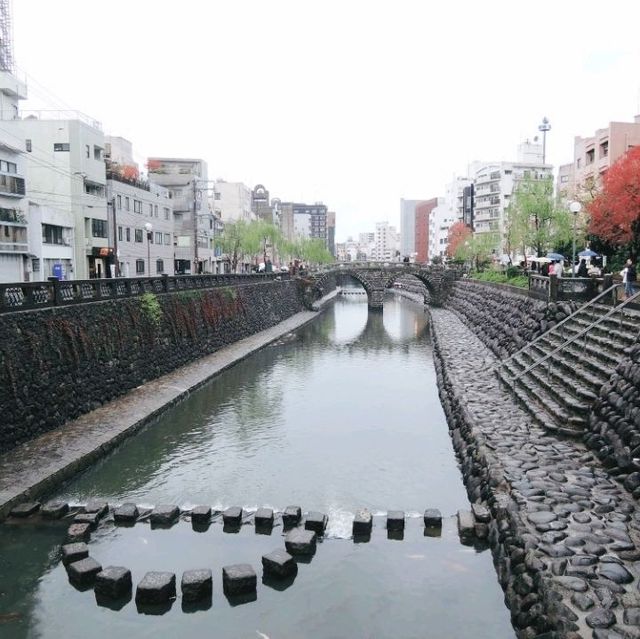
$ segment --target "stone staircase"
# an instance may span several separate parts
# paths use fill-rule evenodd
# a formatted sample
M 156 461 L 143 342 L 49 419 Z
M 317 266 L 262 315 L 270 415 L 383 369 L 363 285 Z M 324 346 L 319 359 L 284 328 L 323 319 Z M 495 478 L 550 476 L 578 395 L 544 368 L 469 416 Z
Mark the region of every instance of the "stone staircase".
M 625 352 L 638 338 L 640 327 L 640 312 L 630 309 L 625 305 L 614 307 L 597 303 L 589 303 L 580 308 L 562 323 L 554 327 L 513 355 L 501 362 L 496 372 L 501 381 L 510 388 L 520 402 L 532 415 L 536 422 L 548 430 L 575 437 L 584 434 L 591 407 L 601 388 L 609 379 Z

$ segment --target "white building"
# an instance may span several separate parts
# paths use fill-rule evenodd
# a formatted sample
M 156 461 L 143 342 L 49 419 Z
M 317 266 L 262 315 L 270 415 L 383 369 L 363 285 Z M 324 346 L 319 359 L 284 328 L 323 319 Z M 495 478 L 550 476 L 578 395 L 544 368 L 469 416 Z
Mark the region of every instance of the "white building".
M 400 245 L 400 239 L 395 227 L 390 225 L 387 221 L 376 223 L 375 232 L 375 247 L 373 252 L 372 259 L 378 261 L 394 261 L 398 259 L 397 253 L 399 253 Z
M 311 218 L 311 213 L 299 213 L 293 215 L 293 221 L 294 237 L 300 239 L 309 239 L 312 237 Z
M 28 178 L 27 194 L 29 198 L 51 208 L 72 214 L 74 218 L 74 254 L 73 273 L 67 273 L 70 279 L 86 279 L 90 277 L 107 277 L 110 273 L 109 265 L 114 261 L 113 250 L 109 245 L 106 197 L 106 180 L 104 158 L 104 136 L 99 123 L 76 111 L 42 111 L 38 112 L 22 112 L 22 120 L 3 121 L 3 127 L 17 140 L 21 141 L 25 154 Z M 40 274 L 34 273 L 34 277 L 41 278 Z
M 447 202 L 446 198 L 438 198 L 438 205 L 432 209 L 429 215 L 429 225 L 428 240 L 429 242 L 428 255 L 430 262 L 435 257 L 445 257 L 448 243 L 448 233 L 450 228 L 457 220 L 457 208 L 453 207 Z
M 402 256 L 411 256 L 415 251 L 415 212 L 416 206 L 423 200 L 413 200 L 400 198 L 400 249 Z
M 463 219 L 463 204 L 464 188 L 467 187 L 473 183 L 472 178 L 465 176 L 454 176 L 451 182 L 446 185 L 445 192 L 444 202 L 451 214 L 455 217 L 456 221 Z
M 110 244 L 115 250 L 118 267 L 117 275 L 125 277 L 152 276 L 161 274 L 174 275 L 173 218 L 172 202 L 169 189 L 140 178 L 138 166 L 133 158 L 132 144 L 124 138 L 107 136 L 105 143 L 105 154 L 107 170 L 107 196 L 110 214 L 109 233 Z
M 219 215 L 223 222 L 235 222 L 241 220 L 249 222 L 257 218 L 252 209 L 252 190 L 246 185 L 240 182 L 227 182 L 223 180 L 216 180 L 210 203 L 211 208 Z

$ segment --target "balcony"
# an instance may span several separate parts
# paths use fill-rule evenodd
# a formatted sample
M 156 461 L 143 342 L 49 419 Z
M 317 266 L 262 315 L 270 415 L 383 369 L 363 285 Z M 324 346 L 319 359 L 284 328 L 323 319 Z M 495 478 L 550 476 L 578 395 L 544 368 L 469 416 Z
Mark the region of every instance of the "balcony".
M 11 209 L 0 208 L 0 223 L 3 222 L 25 226 L 27 225 L 27 220 L 23 213 L 19 210 Z
M 0 174 L 0 195 L 19 198 L 25 197 L 25 179 L 14 175 Z

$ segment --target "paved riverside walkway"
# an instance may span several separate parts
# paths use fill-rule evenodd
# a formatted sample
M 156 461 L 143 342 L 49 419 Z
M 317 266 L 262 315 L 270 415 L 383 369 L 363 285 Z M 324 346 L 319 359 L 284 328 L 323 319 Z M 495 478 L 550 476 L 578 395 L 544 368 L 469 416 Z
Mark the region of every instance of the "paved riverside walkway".
M 0 456 L 0 518 L 6 515 L 13 505 L 43 494 L 102 456 L 143 425 L 221 372 L 256 351 L 317 317 L 315 312 L 303 311 L 272 327 L 234 343 L 162 377 L 147 383 L 89 413 L 67 423 L 63 426 L 22 445 Z
M 501 385 L 491 368 L 498 361 L 488 348 L 450 311 L 434 308 L 431 312 L 433 333 L 450 390 L 462 403 L 474 439 L 487 450 L 492 479 L 498 483 L 497 490 L 506 493 L 515 501 L 517 535 L 534 554 L 523 561 L 528 566 L 535 562 L 541 586 L 535 595 L 531 577 L 511 561 L 512 574 L 518 575 L 509 587 L 514 589 L 523 605 L 520 610 L 522 627 L 529 626 L 526 636 L 536 636 L 530 632 L 536 617 L 544 614 L 537 598 L 541 591 L 551 595 L 560 605 L 555 608 L 557 616 L 567 622 L 561 637 L 640 638 L 640 509 L 631 495 L 609 476 L 601 464 L 580 442 L 560 439 L 531 424 L 530 416 L 516 404 L 509 391 Z M 454 441 L 462 435 L 454 431 Z

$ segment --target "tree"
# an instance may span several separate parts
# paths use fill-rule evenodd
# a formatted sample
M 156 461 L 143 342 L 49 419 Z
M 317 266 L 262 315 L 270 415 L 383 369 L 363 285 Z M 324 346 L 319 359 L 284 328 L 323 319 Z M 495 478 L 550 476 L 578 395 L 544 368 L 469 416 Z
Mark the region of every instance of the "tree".
M 495 232 L 487 232 L 483 233 L 474 233 L 468 236 L 468 238 L 459 244 L 454 256 L 458 260 L 469 262 L 477 270 L 486 265 L 492 258 L 499 240 L 499 234 Z
M 517 249 L 526 257 L 527 249 L 533 249 L 539 257 L 543 256 L 547 251 L 571 239 L 572 222 L 569 211 L 557 207 L 553 197 L 553 181 L 549 176 L 541 179 L 526 178 L 519 182 L 514 191 L 511 202 L 507 210 L 506 229 L 506 246 L 507 252 L 511 257 Z
M 601 191 L 588 206 L 588 212 L 591 216 L 590 225 L 590 231 L 610 243 L 619 246 L 628 245 L 633 259 L 637 257 L 640 246 L 640 145 L 632 148 L 609 168 L 603 178 Z
M 225 224 L 223 233 L 220 237 L 216 238 L 216 245 L 220 248 L 223 253 L 227 255 L 231 263 L 231 268 L 232 272 L 236 272 L 238 263 L 244 255 L 252 255 L 259 249 L 259 245 L 256 234 L 249 229 L 251 225 L 243 220 L 239 220 L 236 222 Z
M 471 230 L 464 222 L 460 221 L 452 225 L 449 229 L 448 234 L 447 255 L 451 257 L 456 257 L 456 254 L 461 244 L 463 245 L 465 241 L 468 241 L 472 234 Z
M 249 234 L 250 232 L 253 248 L 257 242 L 258 249 L 254 252 L 262 251 L 263 262 L 266 264 L 267 260 L 267 249 L 270 245 L 273 248 L 278 247 L 283 241 L 282 235 L 279 229 L 274 225 L 262 220 L 258 220 L 249 224 Z

